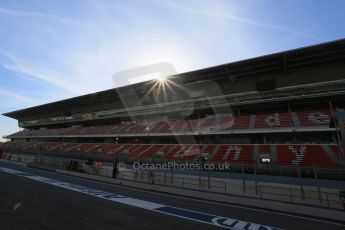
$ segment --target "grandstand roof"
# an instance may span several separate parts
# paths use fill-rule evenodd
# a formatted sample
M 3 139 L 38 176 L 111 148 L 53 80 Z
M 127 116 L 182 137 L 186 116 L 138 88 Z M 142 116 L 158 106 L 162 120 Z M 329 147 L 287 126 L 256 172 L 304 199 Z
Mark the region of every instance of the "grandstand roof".
M 342 39 L 316 45 L 286 51 L 225 64 L 180 74 L 169 77 L 178 80 L 184 84 L 210 79 L 214 80 L 227 79 L 232 76 L 239 80 L 243 79 L 256 77 L 261 75 L 274 74 L 278 73 L 283 74 L 310 69 L 315 67 L 332 65 L 345 63 L 345 39 Z M 148 82 L 143 82 L 132 85 L 121 87 L 76 97 L 33 107 L 6 113 L 2 115 L 17 119 L 34 114 L 47 112 L 53 110 L 63 110 L 70 107 L 76 107 L 82 104 L 94 104 L 106 100 L 115 100 L 119 99 L 118 90 L 125 91 L 129 87 L 140 90 Z

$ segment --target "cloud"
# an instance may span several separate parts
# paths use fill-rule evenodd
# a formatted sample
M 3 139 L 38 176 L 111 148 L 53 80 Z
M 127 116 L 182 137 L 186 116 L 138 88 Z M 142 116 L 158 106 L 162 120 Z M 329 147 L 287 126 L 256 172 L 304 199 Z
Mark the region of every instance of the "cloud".
M 60 17 L 52 14 L 43 13 L 34 11 L 17 11 L 9 9 L 4 8 L 0 8 L 0 15 L 12 16 L 17 17 L 39 17 L 46 18 L 58 21 L 64 23 L 73 21 L 71 19 L 67 18 Z
M 0 94 L 2 98 L 4 97 L 8 97 L 10 100 L 12 104 L 12 102 L 29 103 L 34 103 L 34 100 L 30 98 L 19 94 L 15 92 L 0 88 Z
M 0 50 L 0 54 L 6 57 L 9 61 L 9 63 L 3 63 L 2 66 L 7 69 L 24 75 L 25 79 L 32 80 L 38 79 L 56 86 L 65 90 L 74 95 L 78 92 L 78 88 L 73 83 L 73 81 L 69 81 L 65 79 L 60 73 L 51 69 L 47 69 L 40 67 L 36 67 L 31 63 L 26 63 L 26 61 L 15 56 L 7 52 Z
M 225 11 L 223 8 L 218 6 L 214 7 L 210 7 L 209 4 L 203 8 L 199 8 L 195 7 L 186 7 L 185 5 L 179 4 L 175 1 L 166 1 L 148 0 L 146 1 L 151 2 L 163 7 L 190 14 L 207 17 L 211 17 L 221 19 L 231 20 L 236 22 L 243 23 L 254 26 L 281 31 L 296 35 L 307 38 L 319 41 L 322 40 L 313 35 L 298 31 L 292 29 L 284 25 L 280 25 L 276 24 L 263 22 L 258 20 L 240 17 Z

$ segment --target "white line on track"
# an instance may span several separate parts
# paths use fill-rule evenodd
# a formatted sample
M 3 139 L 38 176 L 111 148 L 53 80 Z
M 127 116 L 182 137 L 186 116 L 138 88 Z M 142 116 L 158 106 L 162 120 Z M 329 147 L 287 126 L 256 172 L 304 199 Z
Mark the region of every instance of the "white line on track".
M 37 175 L 4 167 L 0 167 L 0 171 L 36 181 L 46 184 L 85 194 L 117 203 L 124 204 L 130 206 L 164 214 L 194 221 L 224 228 L 235 230 L 280 230 L 277 228 L 263 225 L 235 219 L 210 214 L 166 205 L 129 197 L 126 197 L 121 195 L 83 186 L 76 184 Z
M 221 206 L 230 207 L 240 208 L 242 209 L 260 212 L 270 213 L 272 214 L 291 217 L 301 219 L 330 224 L 345 227 L 345 224 L 341 224 L 341 223 L 318 219 L 312 217 L 300 216 L 294 214 L 290 214 L 281 212 L 273 211 L 257 208 L 246 207 L 238 205 L 226 203 L 223 204 L 218 202 L 206 200 L 199 199 L 190 197 L 186 197 L 177 195 L 167 194 L 163 192 L 155 191 L 149 191 L 144 189 L 144 190 L 125 185 L 114 184 L 110 182 L 106 182 L 98 181 L 94 179 L 90 179 L 77 176 L 70 175 L 62 173 L 57 173 L 57 174 L 72 178 L 77 178 L 81 180 L 87 181 L 91 181 L 95 183 L 111 186 L 115 187 L 119 187 L 122 189 L 133 190 L 148 193 L 154 194 L 158 194 L 162 196 L 165 196 L 172 197 L 180 199 L 197 201 L 199 202 L 212 204 Z M 53 174 L 55 173 L 53 172 L 49 172 Z

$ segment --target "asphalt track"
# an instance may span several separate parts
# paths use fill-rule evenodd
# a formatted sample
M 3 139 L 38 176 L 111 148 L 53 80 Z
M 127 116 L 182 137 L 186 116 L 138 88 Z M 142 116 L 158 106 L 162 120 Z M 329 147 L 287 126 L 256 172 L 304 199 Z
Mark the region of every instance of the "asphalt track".
M 64 175 L 47 171 L 24 167 L 0 161 L 0 167 L 19 171 L 29 175 L 39 176 L 78 186 L 82 186 L 109 193 L 137 199 L 163 205 L 163 212 L 170 207 L 175 207 L 185 209 L 190 211 L 167 214 L 105 199 L 64 188 L 58 187 L 51 184 L 33 180 L 22 176 L 0 171 L 0 229 L 60 229 L 169 229 L 224 229 L 224 228 L 190 219 L 186 219 L 188 212 L 196 212 L 229 218 L 235 227 L 231 228 L 224 220 L 224 226 L 233 229 L 260 229 L 260 225 L 270 226 L 281 229 L 302 229 L 306 228 L 313 229 L 345 229 L 345 223 L 338 223 L 331 221 L 287 215 L 280 213 L 268 212 L 256 209 L 251 209 L 209 202 L 203 202 L 197 200 L 146 191 L 142 191 L 121 186 L 102 183 Z M 240 225 L 247 222 L 259 224 L 255 225 Z M 233 220 L 240 220 L 243 222 L 237 222 Z

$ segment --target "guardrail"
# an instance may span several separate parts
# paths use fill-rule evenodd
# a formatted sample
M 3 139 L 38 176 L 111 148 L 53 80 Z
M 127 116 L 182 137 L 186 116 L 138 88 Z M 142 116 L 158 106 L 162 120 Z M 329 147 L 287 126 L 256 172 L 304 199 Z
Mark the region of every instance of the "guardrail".
M 305 187 L 301 190 L 298 185 L 289 185 L 279 184 L 274 186 L 269 183 L 245 180 L 217 179 L 211 177 L 179 175 L 172 173 L 148 171 L 120 171 L 120 172 L 117 178 L 151 184 L 175 187 L 179 188 L 190 189 L 224 194 L 229 195 L 237 195 L 255 197 L 261 199 L 266 199 L 286 202 L 291 203 L 320 206 L 335 209 L 344 209 L 344 205 L 339 198 L 339 192 L 331 189 L 326 189 L 314 187 Z M 110 175 L 110 173 L 102 173 L 105 174 Z
M 333 209 L 345 209 L 345 201 L 341 201 L 339 196 L 340 192 L 336 189 L 322 188 L 315 186 L 278 184 L 263 182 L 255 180 L 219 178 L 215 178 L 208 174 L 207 176 L 200 174 L 196 171 L 194 175 L 185 175 L 171 171 L 136 170 L 130 169 L 121 169 L 117 175 L 117 179 L 149 184 L 202 191 L 227 195 L 236 195 L 245 196 L 291 203 L 318 206 Z M 10 160 L 27 163 L 29 166 L 54 170 L 59 169 L 77 171 L 100 176 L 109 177 L 113 177 L 113 168 L 108 166 L 96 167 L 88 165 L 73 165 L 71 160 L 51 160 L 37 159 L 32 156 L 23 156 L 13 155 Z

